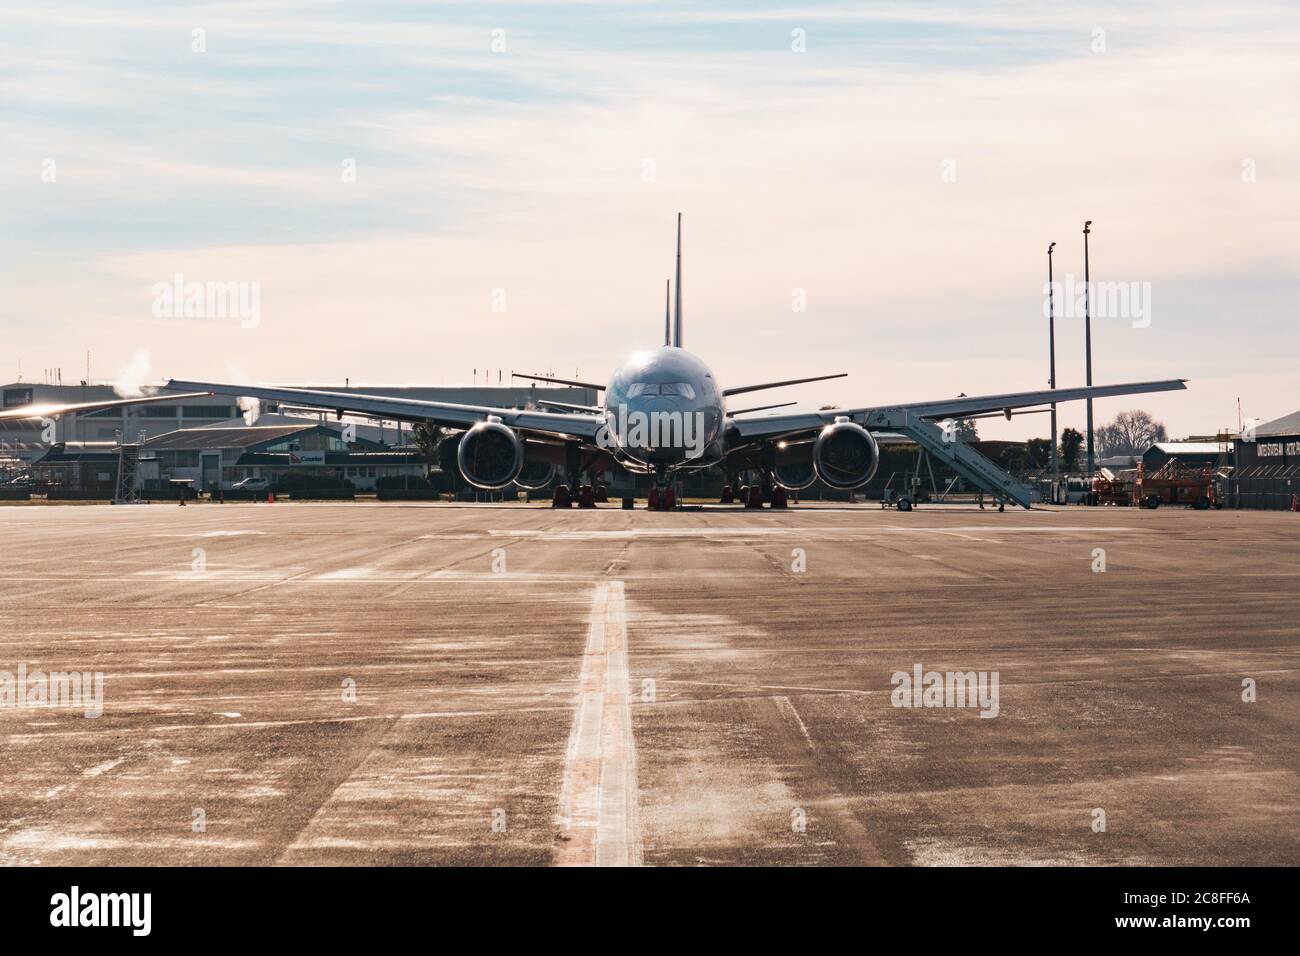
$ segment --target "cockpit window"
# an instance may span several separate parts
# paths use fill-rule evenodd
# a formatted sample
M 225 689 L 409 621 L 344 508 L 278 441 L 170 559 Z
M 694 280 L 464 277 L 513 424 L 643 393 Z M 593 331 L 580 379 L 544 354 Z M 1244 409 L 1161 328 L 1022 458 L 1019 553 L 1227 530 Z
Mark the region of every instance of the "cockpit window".
M 652 395 L 679 396 L 689 399 L 695 399 L 695 391 L 689 383 L 681 382 L 679 383 L 636 383 L 630 386 L 628 393 L 629 398 Z

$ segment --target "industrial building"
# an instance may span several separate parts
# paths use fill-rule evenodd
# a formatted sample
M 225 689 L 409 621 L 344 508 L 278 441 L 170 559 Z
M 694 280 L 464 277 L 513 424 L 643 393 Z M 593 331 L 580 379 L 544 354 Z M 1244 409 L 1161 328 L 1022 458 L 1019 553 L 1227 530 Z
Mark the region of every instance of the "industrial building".
M 1288 510 L 1296 508 L 1300 491 L 1300 410 L 1286 416 L 1244 431 L 1235 444 L 1236 466 L 1233 475 L 1233 507 L 1272 510 Z
M 1232 450 L 1230 442 L 1191 439 L 1183 441 L 1165 441 L 1153 443 L 1140 457 L 1144 467 L 1148 473 L 1156 471 L 1169 462 L 1174 461 L 1181 465 L 1192 467 L 1207 467 L 1231 464 L 1230 454 Z
M 118 407 L 82 413 L 70 412 L 52 420 L 0 421 L 0 477 L 26 472 L 39 459 L 46 457 L 46 463 L 70 469 L 70 456 L 80 459 L 93 453 L 95 444 L 148 441 L 172 432 L 207 427 L 233 428 L 248 425 L 236 395 L 216 395 L 136 406 Z M 361 386 L 323 384 L 315 387 L 327 391 L 362 394 L 375 393 L 421 401 L 437 401 L 514 408 L 539 407 L 547 401 L 586 405 L 596 404 L 600 398 L 594 389 L 569 387 Z M 120 397 L 111 385 L 54 385 L 21 382 L 0 386 L 0 407 L 11 408 L 37 403 L 82 403 L 113 400 Z M 409 424 L 349 415 L 344 419 L 353 425 L 356 436 L 385 448 L 400 447 L 409 442 Z M 334 416 L 316 409 L 282 409 L 291 415 L 278 416 L 279 406 L 266 402 L 247 416 L 256 424 L 287 424 L 334 421 Z M 59 454 L 47 457 L 55 446 L 63 446 Z
M 141 493 L 157 492 L 168 484 L 184 483 L 204 492 L 227 490 L 244 478 L 266 478 L 276 487 L 292 472 L 304 486 L 346 482 L 359 491 L 373 490 L 380 479 L 391 477 L 424 478 L 428 466 L 415 448 L 391 448 L 364 438 L 345 443 L 341 427 L 302 422 L 290 424 L 179 429 L 148 440 L 138 449 L 137 470 Z M 119 446 L 113 442 L 60 442 L 47 449 L 30 467 L 30 476 L 57 497 L 109 498 L 115 493 L 119 463 Z
M 146 489 L 153 483 L 185 481 L 206 492 L 229 488 L 244 478 L 267 478 L 276 486 L 291 472 L 308 479 L 347 482 L 359 490 L 372 490 L 380 478 L 409 476 L 423 479 L 428 466 L 414 449 L 389 448 L 375 441 L 359 438 L 347 443 L 340 427 L 320 424 L 289 424 L 181 429 L 147 440 L 140 450 L 139 476 Z

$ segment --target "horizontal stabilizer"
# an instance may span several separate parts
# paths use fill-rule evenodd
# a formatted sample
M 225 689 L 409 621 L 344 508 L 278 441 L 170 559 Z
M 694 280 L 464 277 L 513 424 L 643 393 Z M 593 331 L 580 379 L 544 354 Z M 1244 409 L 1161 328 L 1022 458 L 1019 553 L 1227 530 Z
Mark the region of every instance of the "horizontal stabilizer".
M 581 412 L 594 414 L 598 414 L 602 411 L 601 407 L 560 402 L 549 400 L 538 400 L 537 404 L 544 407 L 561 409 L 566 411 Z
M 848 373 L 837 373 L 814 377 L 772 382 L 727 389 L 723 391 L 724 396 L 727 396 L 786 386 L 826 380 L 842 377 L 846 377 Z
M 726 411 L 728 416 L 733 416 L 743 414 L 769 410 L 784 407 L 789 407 L 798 403 L 792 401 L 788 402 Z
M 606 386 L 598 384 L 539 375 L 531 375 L 522 373 L 512 372 L 512 378 L 520 378 L 566 385 L 574 387 L 588 388 L 603 391 Z

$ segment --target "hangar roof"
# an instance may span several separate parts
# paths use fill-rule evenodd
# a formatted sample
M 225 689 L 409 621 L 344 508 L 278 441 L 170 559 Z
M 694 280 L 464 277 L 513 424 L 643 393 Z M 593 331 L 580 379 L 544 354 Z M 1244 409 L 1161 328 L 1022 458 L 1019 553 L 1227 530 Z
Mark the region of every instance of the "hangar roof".
M 1153 447 L 1166 454 L 1173 455 L 1201 454 L 1216 455 L 1220 453 L 1220 445 L 1215 442 L 1160 442 L 1154 443 Z
M 116 461 L 118 456 L 118 445 L 113 441 L 70 441 L 53 444 L 34 464 L 47 464 L 85 459 L 109 461 Z
M 1257 426 L 1255 430 L 1255 436 L 1300 435 L 1300 410 L 1272 421 Z
M 174 430 L 147 440 L 144 446 L 151 450 L 170 449 L 224 448 L 246 448 L 298 434 L 317 430 L 323 427 L 317 424 L 253 426 L 219 428 L 207 427 Z

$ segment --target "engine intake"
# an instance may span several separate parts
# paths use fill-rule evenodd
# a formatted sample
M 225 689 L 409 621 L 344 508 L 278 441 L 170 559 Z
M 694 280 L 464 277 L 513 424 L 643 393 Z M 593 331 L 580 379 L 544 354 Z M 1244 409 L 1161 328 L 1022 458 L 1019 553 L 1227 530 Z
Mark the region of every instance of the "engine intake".
M 537 491 L 546 488 L 552 481 L 556 475 L 557 469 L 555 464 L 529 455 L 526 448 L 524 463 L 514 482 L 517 487 L 530 491 Z
M 523 444 L 513 430 L 498 421 L 489 420 L 474 425 L 460 437 L 457 450 L 457 464 L 466 481 L 478 488 L 486 490 L 498 490 L 509 485 L 518 477 L 523 466 Z
M 878 465 L 879 457 L 876 441 L 867 430 L 845 418 L 841 418 L 823 428 L 813 445 L 813 461 L 817 476 L 830 488 L 843 491 L 856 489 L 870 481 Z
M 801 443 L 792 443 L 778 442 L 775 448 L 772 478 L 778 486 L 793 491 L 801 491 L 811 486 L 818 479 L 813 457 L 813 443 L 806 441 Z

